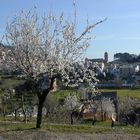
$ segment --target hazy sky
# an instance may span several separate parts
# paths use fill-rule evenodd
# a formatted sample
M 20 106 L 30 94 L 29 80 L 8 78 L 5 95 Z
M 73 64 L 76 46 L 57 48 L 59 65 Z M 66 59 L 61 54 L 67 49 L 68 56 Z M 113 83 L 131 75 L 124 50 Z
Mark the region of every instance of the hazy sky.
M 103 23 L 98 26 L 93 30 L 92 35 L 92 36 L 96 38 L 91 42 L 91 46 L 88 50 L 87 53 L 87 57 L 92 58 L 103 57 L 105 51 L 109 52 L 109 57 L 110 61 L 113 57 L 113 54 L 117 52 L 126 52 L 139 54 L 140 52 L 140 0 L 77 0 L 77 19 L 78 31 L 79 31 L 83 30 L 81 29 L 86 26 L 86 20 L 88 16 L 89 22 L 89 23 L 93 23 L 105 18 L 106 17 L 108 18 L 106 22 Z M 31 9 L 35 6 L 37 7 L 37 11 L 41 14 L 47 13 L 48 11 L 52 11 L 57 15 L 58 15 L 63 11 L 65 14 L 67 18 L 72 17 L 72 0 L 0 0 L 0 35 L 1 37 L 4 32 L 5 28 L 5 25 L 9 18 L 14 17 L 15 13 L 20 11 L 21 10 L 27 10 Z

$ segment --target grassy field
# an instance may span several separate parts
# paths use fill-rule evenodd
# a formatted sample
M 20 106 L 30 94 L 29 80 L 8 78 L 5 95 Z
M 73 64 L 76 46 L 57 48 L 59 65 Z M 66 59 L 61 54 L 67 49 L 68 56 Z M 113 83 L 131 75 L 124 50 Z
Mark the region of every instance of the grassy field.
M 2 84 L 0 84 L 0 88 L 12 88 L 20 84 L 24 83 L 24 80 L 20 80 L 16 77 L 8 75 L 0 75 L 0 81 L 2 81 Z
M 94 126 L 90 124 L 85 124 L 87 125 L 81 124 L 77 125 L 61 124 L 50 124 L 44 123 L 42 126 L 41 130 L 46 131 L 56 132 L 69 133 L 100 133 L 100 134 L 117 132 L 117 133 L 119 132 L 127 134 L 131 134 L 138 135 L 140 134 L 140 128 L 131 126 L 123 126 L 116 124 L 116 126 L 112 128 L 110 125 L 110 122 L 105 122 L 103 123 L 97 122 Z M 1 121 L 0 124 L 0 133 L 5 132 L 11 131 L 15 131 L 30 130 L 35 129 L 35 123 L 31 122 L 26 124 L 22 122 L 7 122 Z
M 100 91 L 109 91 L 109 92 L 113 91 L 117 91 L 117 96 L 121 99 L 127 96 L 133 97 L 139 99 L 140 101 L 140 89 L 119 89 L 113 90 L 109 89 L 105 89 Z
M 80 96 L 77 94 L 79 93 L 74 90 L 57 90 L 59 91 L 52 92 L 51 95 L 55 100 L 60 100 L 65 98 L 66 96 L 71 95 L 75 95 Z
M 49 124 L 44 124 L 42 128 L 43 129 L 35 129 L 33 126 L 32 128 L 32 124 L 9 124 L 9 125 L 13 125 L 11 129 L 3 129 L 3 126 L 2 127 L 3 130 L 2 131 L 0 126 L 0 139 L 13 140 L 94 140 L 92 139 L 97 140 L 139 140 L 140 138 L 140 129 L 136 128 L 128 127 L 120 127 L 122 128 L 114 127 L 115 128 L 97 126 L 73 125 L 74 126 L 69 125 L 65 125 Z M 7 125 L 3 124 L 6 126 L 8 126 L 8 124 Z M 1 127 L 1 122 L 0 125 Z
M 114 89 L 116 90 L 112 89 L 114 90 L 110 89 L 104 89 L 99 91 L 104 92 L 108 92 L 117 91 L 117 96 L 121 99 L 122 99 L 127 96 L 128 96 L 139 99 L 140 101 L 140 89 Z M 63 99 L 68 95 L 73 94 L 77 94 L 75 95 L 80 96 L 78 95 L 79 93 L 73 90 L 58 90 L 60 91 L 53 92 L 52 95 L 56 100 Z

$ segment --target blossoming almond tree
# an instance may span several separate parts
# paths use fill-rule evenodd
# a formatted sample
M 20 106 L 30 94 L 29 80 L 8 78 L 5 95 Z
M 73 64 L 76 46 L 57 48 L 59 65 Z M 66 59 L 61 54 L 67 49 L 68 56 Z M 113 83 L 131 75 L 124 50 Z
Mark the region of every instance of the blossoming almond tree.
M 80 106 L 81 105 L 77 97 L 75 96 L 77 95 L 69 95 L 65 98 L 63 107 L 67 110 L 68 113 L 69 111 L 70 117 L 70 123 L 73 124 L 73 117 L 74 113 Z
M 6 61 L 8 65 L 13 69 L 19 69 L 25 75 L 27 80 L 30 80 L 31 86 L 32 91 L 37 94 L 38 98 L 38 107 L 37 122 L 36 127 L 39 128 L 41 127 L 42 117 L 42 111 L 43 105 L 47 95 L 53 88 L 53 84 L 55 79 L 58 75 L 62 75 L 67 74 L 65 70 L 69 68 L 71 64 L 79 61 L 83 58 L 86 51 L 89 45 L 89 34 L 92 29 L 97 25 L 104 21 L 100 21 L 92 25 L 86 27 L 81 34 L 77 34 L 76 29 L 75 20 L 71 21 L 65 20 L 63 13 L 58 17 L 53 16 L 55 15 L 49 14 L 42 18 L 37 14 L 36 10 L 34 11 L 22 12 L 17 15 L 7 24 L 6 29 L 6 39 L 9 46 L 11 46 L 7 54 Z

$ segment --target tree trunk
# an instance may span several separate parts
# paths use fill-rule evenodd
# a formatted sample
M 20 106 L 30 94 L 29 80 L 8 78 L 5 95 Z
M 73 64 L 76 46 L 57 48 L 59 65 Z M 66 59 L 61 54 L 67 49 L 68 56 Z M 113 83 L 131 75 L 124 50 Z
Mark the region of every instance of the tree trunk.
M 22 111 L 24 115 L 24 120 L 26 124 L 27 122 L 27 113 L 24 101 L 24 96 L 22 95 L 21 99 L 22 107 Z
M 41 128 L 42 116 L 43 103 L 45 103 L 43 101 L 39 99 L 38 110 L 37 117 L 37 121 L 36 128 Z
M 51 89 L 52 91 L 53 87 L 53 86 L 55 78 L 53 77 L 54 78 L 50 78 L 50 88 L 47 89 L 42 91 L 42 92 L 37 91 L 39 92 L 37 92 L 38 100 L 38 108 L 37 117 L 36 128 L 41 128 L 42 118 L 42 111 L 45 100 Z
M 70 121 L 73 126 L 73 111 L 70 115 Z
M 17 110 L 15 108 L 15 121 L 17 121 Z
M 6 111 L 5 107 L 4 105 L 3 110 L 3 117 L 5 122 L 6 113 L 5 109 Z
M 27 115 L 25 111 L 24 118 L 25 123 L 27 123 Z
M 114 121 L 112 119 L 111 127 L 114 127 Z
M 45 100 L 49 92 L 49 91 L 46 92 L 42 94 L 40 92 L 38 95 L 38 103 L 39 101 L 38 106 L 37 119 L 36 128 L 41 128 L 42 118 L 42 111 Z

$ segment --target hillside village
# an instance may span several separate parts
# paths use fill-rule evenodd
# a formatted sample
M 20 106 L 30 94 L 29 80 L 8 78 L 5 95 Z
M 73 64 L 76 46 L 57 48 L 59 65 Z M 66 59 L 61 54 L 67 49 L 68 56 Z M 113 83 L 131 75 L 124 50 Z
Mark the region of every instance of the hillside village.
M 107 52 L 105 52 L 104 57 L 105 58 L 94 59 L 90 59 L 86 58 L 85 61 L 86 65 L 88 63 L 92 64 L 96 64 L 97 65 L 97 69 L 96 71 L 98 75 L 99 76 L 97 76 L 100 81 L 97 85 L 98 87 L 103 88 L 109 88 L 107 87 L 114 88 L 112 87 L 120 88 L 127 87 L 125 88 L 134 87 L 139 87 L 140 85 L 140 62 L 132 63 L 122 62 L 118 60 L 108 61 L 108 57 L 109 57 Z

